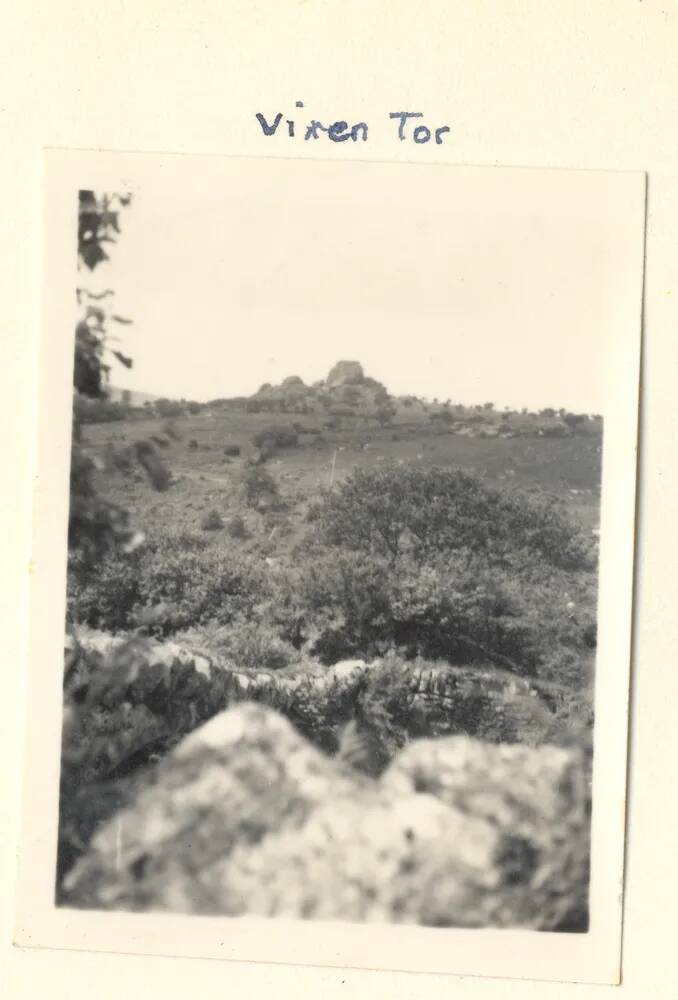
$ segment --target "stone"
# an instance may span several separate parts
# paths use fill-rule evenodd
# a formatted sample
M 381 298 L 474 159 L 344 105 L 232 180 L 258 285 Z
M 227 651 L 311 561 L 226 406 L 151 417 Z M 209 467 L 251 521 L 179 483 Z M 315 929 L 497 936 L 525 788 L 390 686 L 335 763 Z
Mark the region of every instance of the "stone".
M 95 835 L 87 852 L 68 873 L 62 885 L 66 905 L 134 910 L 161 909 L 186 912 L 228 912 L 228 903 L 202 876 L 214 863 L 228 856 L 235 846 L 253 845 L 269 831 L 299 824 L 318 802 L 360 786 L 362 779 L 312 748 L 282 715 L 254 704 L 244 703 L 219 714 L 191 733 L 151 772 L 130 806 L 116 813 Z
M 132 802 L 105 823 L 63 881 L 66 905 L 118 909 L 412 923 L 437 926 L 500 927 L 553 930 L 570 920 L 585 925 L 588 883 L 589 792 L 580 753 L 556 747 L 495 746 L 463 736 L 415 741 L 399 753 L 378 782 L 362 776 L 311 747 L 280 714 L 249 702 L 221 713 L 186 737 L 141 784 Z
M 320 805 L 301 828 L 273 833 L 252 850 L 239 848 L 211 873 L 224 898 L 231 901 L 232 913 L 274 916 L 378 922 L 456 923 L 460 926 L 479 926 L 485 921 L 474 900 L 495 889 L 498 882 L 492 861 L 500 840 L 490 825 L 449 809 L 430 795 L 411 794 L 394 798 L 382 793 L 361 794 Z
M 462 735 L 435 740 L 419 740 L 404 748 L 382 775 L 382 787 L 394 794 L 406 795 L 414 791 L 432 795 L 453 809 L 487 822 L 504 836 L 508 863 L 515 863 L 514 881 L 526 895 L 520 906 L 534 909 L 538 924 L 543 930 L 556 926 L 572 912 L 585 912 L 588 889 L 590 802 L 590 784 L 587 765 L 581 750 L 545 745 L 539 747 L 485 743 Z
M 362 366 L 358 361 L 339 361 L 333 366 L 328 375 L 326 381 L 326 385 L 330 388 L 343 385 L 354 385 L 362 383 L 365 377 Z

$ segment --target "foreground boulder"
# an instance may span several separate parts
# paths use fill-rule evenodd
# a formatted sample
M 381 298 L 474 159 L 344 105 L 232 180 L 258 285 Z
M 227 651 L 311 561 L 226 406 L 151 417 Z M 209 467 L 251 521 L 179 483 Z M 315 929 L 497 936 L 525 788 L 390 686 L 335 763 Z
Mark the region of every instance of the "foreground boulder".
M 492 747 L 464 736 L 420 741 L 403 750 L 379 781 L 372 781 L 312 748 L 280 714 L 249 703 L 224 711 L 185 738 L 153 771 L 130 804 L 104 824 L 64 881 L 65 903 L 76 906 L 194 913 L 251 914 L 417 923 L 441 926 L 496 926 L 555 929 L 570 915 L 586 908 L 588 837 L 587 791 L 576 752 L 554 748 Z
M 495 862 L 502 873 L 503 892 L 486 901 L 488 924 L 507 925 L 502 913 L 507 906 L 513 924 L 549 928 L 572 922 L 580 925 L 586 921 L 589 869 L 590 789 L 587 764 L 581 751 L 546 745 L 536 748 L 526 746 L 483 743 L 463 737 L 452 737 L 440 740 L 422 740 L 405 747 L 382 776 L 382 788 L 395 797 L 416 793 L 433 796 L 450 808 L 489 824 L 500 838 Z
M 65 901 L 82 905 L 124 909 L 166 909 L 189 912 L 209 911 L 222 907 L 222 901 L 212 899 L 209 887 L 201 891 L 200 874 L 238 845 L 257 843 L 269 830 L 302 822 L 317 803 L 361 783 L 357 775 L 340 768 L 305 741 L 281 715 L 259 706 L 247 703 L 218 715 L 189 735 L 154 770 L 131 806 L 115 814 L 93 838 L 88 852 L 74 867 L 63 882 Z

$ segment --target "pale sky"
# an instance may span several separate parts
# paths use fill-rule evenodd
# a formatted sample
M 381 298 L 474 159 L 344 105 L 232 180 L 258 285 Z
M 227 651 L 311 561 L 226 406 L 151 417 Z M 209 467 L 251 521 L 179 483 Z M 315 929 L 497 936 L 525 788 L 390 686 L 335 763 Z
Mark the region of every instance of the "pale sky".
M 121 215 L 122 232 L 110 262 L 78 280 L 92 289 L 114 287 L 117 311 L 134 319 L 134 326 L 114 328 L 124 338 L 119 346 L 134 358 L 134 370 L 113 369 L 112 384 L 159 395 L 203 399 L 253 393 L 262 382 L 278 382 L 292 373 L 310 382 L 324 377 L 338 359 L 354 359 L 393 393 L 520 407 L 564 406 L 585 412 L 602 412 L 606 344 L 613 337 L 610 303 L 623 272 L 618 192 L 608 198 L 603 174 L 591 172 L 478 170 L 400 165 L 235 160 L 224 171 L 156 177 L 147 169 L 134 182 L 134 203 Z

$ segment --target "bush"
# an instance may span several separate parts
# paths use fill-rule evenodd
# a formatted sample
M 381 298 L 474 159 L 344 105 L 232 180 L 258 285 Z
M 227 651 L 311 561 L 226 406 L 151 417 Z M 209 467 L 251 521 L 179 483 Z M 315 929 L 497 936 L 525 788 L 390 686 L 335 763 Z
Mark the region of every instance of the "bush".
M 565 438 L 571 435 L 570 429 L 564 424 L 557 423 L 548 427 L 544 428 L 542 432 L 544 437 L 561 438 Z
M 269 504 L 278 500 L 279 496 L 278 486 L 272 475 L 265 469 L 258 465 L 248 468 L 243 484 L 245 499 L 249 506 L 259 506 Z
M 440 422 L 450 424 L 454 422 L 455 418 L 452 412 L 448 409 L 444 409 L 436 412 L 429 413 L 429 420 L 432 422 Z
M 201 527 L 204 530 L 208 530 L 213 531 L 222 529 L 224 526 L 224 522 L 222 516 L 216 509 L 212 509 L 202 518 Z
M 510 575 L 484 572 L 476 565 L 467 568 L 463 561 L 440 560 L 437 564 L 422 565 L 402 556 L 394 564 L 379 556 L 368 556 L 344 551 L 336 556 L 314 556 L 294 584 L 296 601 L 286 601 L 297 629 L 310 640 L 312 650 L 323 662 L 332 663 L 349 656 L 380 656 L 390 649 L 399 649 L 408 659 L 419 655 L 455 663 L 493 662 L 516 673 L 530 675 L 536 671 L 544 652 L 540 621 L 528 618 L 520 584 L 516 586 Z
M 132 610 L 140 601 L 138 571 L 139 559 L 137 554 L 127 555 L 115 546 L 98 559 L 95 571 L 82 572 L 77 553 L 69 554 L 67 585 L 67 617 L 69 621 L 114 630 L 128 627 Z
M 239 457 L 241 454 L 241 450 L 240 446 L 234 445 L 229 445 L 224 448 L 224 455 L 228 457 Z
M 243 556 L 226 555 L 198 543 L 184 544 L 185 535 L 150 541 L 130 556 L 114 550 L 101 559 L 96 572 L 84 578 L 69 572 L 68 617 L 70 621 L 114 631 L 134 626 L 139 609 L 167 605 L 165 630 L 170 631 L 212 620 L 225 625 L 238 616 L 252 616 L 257 605 L 266 599 L 267 590 L 265 574 L 261 568 Z
M 131 419 L 132 409 L 129 405 L 121 402 L 116 402 L 106 398 L 96 398 L 92 399 L 75 392 L 74 397 L 74 420 L 82 424 L 93 423 L 104 423 Z
M 310 559 L 296 582 L 297 599 L 303 610 L 303 629 L 313 641 L 313 652 L 325 662 L 330 663 L 359 654 L 363 656 L 376 655 L 392 641 L 392 619 L 390 601 L 389 575 L 390 569 L 386 561 L 379 557 L 367 558 L 351 552 Z
M 296 447 L 299 442 L 299 436 L 296 430 L 290 427 L 282 427 L 274 426 L 262 430 L 255 435 L 252 440 L 255 446 L 260 449 L 274 451 L 279 448 Z
M 165 418 L 170 418 L 184 415 L 184 406 L 180 403 L 176 401 L 161 398 L 153 401 L 153 409 L 158 416 Z
M 511 491 L 500 491 L 484 485 L 479 478 L 457 470 L 434 468 L 426 470 L 395 466 L 376 470 L 357 469 L 337 489 L 327 494 L 317 508 L 318 527 L 324 542 L 356 550 L 375 551 L 393 560 L 406 552 L 419 562 L 439 553 L 467 553 L 484 558 L 488 565 L 509 566 L 516 559 L 536 556 L 553 565 L 567 569 L 589 569 L 594 565 L 591 545 L 554 502 Z
M 227 527 L 228 533 L 233 539 L 244 539 L 247 535 L 247 531 L 244 519 L 240 513 L 232 517 L 228 523 Z
M 225 661 L 233 668 L 252 669 L 279 669 L 287 666 L 299 657 L 297 650 L 288 642 L 281 638 L 272 626 L 258 619 L 250 620 L 238 617 L 226 626 L 208 626 L 203 628 L 200 635 L 201 651 Z
M 214 620 L 227 624 L 240 614 L 251 614 L 265 591 L 263 574 L 249 561 L 209 550 L 202 553 L 169 553 L 159 550 L 141 564 L 140 582 L 144 603 L 164 602 L 176 608 L 175 623 L 178 627 Z

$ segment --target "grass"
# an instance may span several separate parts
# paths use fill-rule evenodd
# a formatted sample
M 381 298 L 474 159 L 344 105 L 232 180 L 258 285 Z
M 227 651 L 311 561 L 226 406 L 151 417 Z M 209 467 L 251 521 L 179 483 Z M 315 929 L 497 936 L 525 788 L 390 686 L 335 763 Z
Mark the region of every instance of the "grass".
M 412 463 L 422 468 L 434 466 L 455 467 L 479 476 L 489 484 L 549 494 L 565 504 L 571 517 L 589 533 L 598 526 L 600 493 L 601 435 L 593 434 L 563 438 L 530 437 L 496 438 L 468 437 L 432 426 L 427 418 L 408 412 L 383 429 L 367 418 L 347 418 L 339 431 L 322 428 L 322 436 L 301 433 L 298 447 L 279 449 L 265 465 L 277 481 L 281 497 L 288 507 L 286 533 L 277 532 L 276 551 L 280 557 L 290 552 L 302 536 L 306 513 L 321 488 L 340 482 L 356 467 L 371 467 L 390 462 Z M 251 439 L 271 425 L 319 428 L 323 419 L 312 415 L 252 413 L 234 409 L 217 409 L 177 418 L 172 422 L 181 438 L 161 450 L 172 473 L 173 483 L 168 492 L 159 495 L 142 476 L 130 479 L 117 472 L 102 473 L 98 482 L 103 495 L 129 509 L 134 525 L 142 530 L 157 531 L 159 520 L 164 529 L 197 531 L 206 512 L 216 509 L 225 519 L 243 511 L 241 484 L 248 463 L 255 458 L 257 450 Z M 90 455 L 105 458 L 108 447 L 129 444 L 163 434 L 163 418 L 87 425 L 83 428 L 83 444 Z M 244 513 L 247 529 L 262 529 L 262 515 L 249 511 Z M 235 542 L 230 535 L 215 532 L 210 544 L 230 548 Z M 241 447 L 240 457 L 224 456 L 224 448 L 230 444 Z M 198 448 L 189 448 L 189 441 L 197 441 Z

